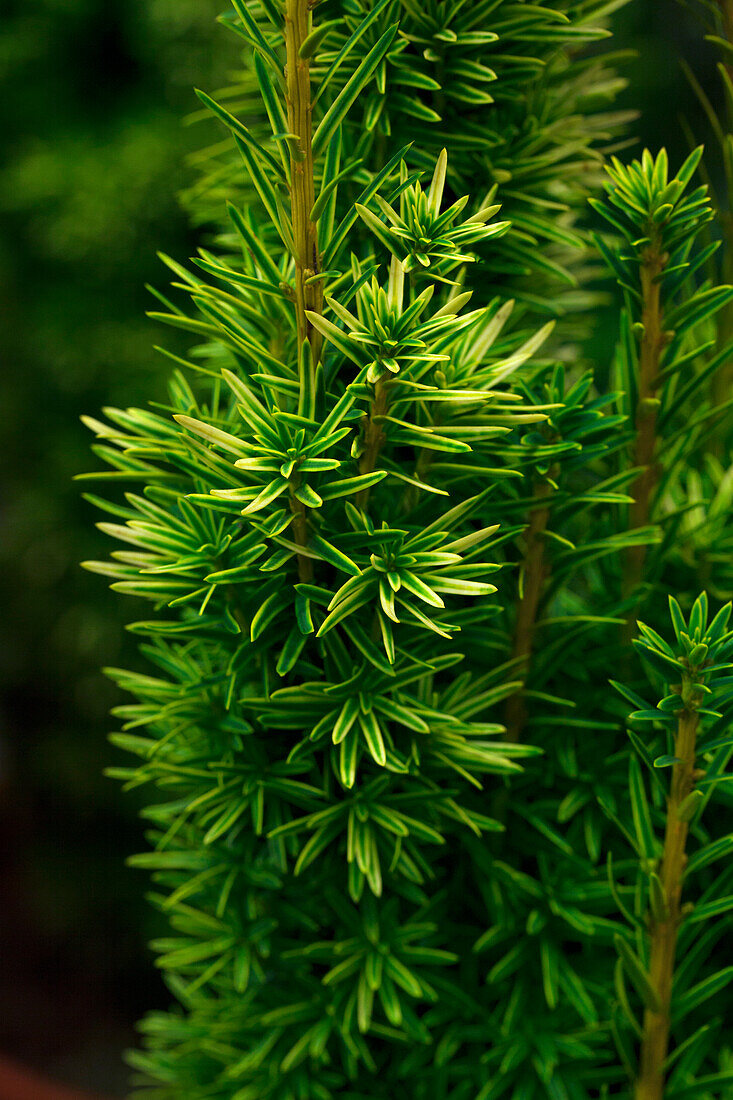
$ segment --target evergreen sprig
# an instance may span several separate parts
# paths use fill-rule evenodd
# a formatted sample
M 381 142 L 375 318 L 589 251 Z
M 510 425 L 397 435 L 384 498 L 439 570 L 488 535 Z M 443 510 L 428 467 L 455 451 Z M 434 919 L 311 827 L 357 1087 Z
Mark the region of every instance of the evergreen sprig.
M 652 686 L 663 685 L 664 696 L 654 706 L 623 685 L 614 685 L 635 708 L 629 719 L 634 748 L 629 773 L 634 845 L 638 862 L 632 909 L 623 908 L 629 927 L 616 938 L 619 957 L 616 972 L 618 1007 L 616 1032 L 622 1057 L 635 1075 L 635 1100 L 649 1100 L 675 1094 L 704 1097 L 724 1095 L 733 1081 L 733 1069 L 725 1061 L 715 1070 L 716 1038 L 721 1022 L 714 1005 L 722 1006 L 721 995 L 733 979 L 733 968 L 714 953 L 729 927 L 733 903 L 730 870 L 723 862 L 731 847 L 731 837 L 721 830 L 709 805 L 722 796 L 722 808 L 730 801 L 722 792 L 732 776 L 725 770 L 733 749 L 731 726 L 733 699 L 733 632 L 729 630 L 730 602 L 711 618 L 704 592 L 685 618 L 676 600 L 669 598 L 674 637 L 671 644 L 649 627 L 639 623 L 640 637 L 633 643 L 647 668 Z M 643 1021 L 638 1020 L 632 1003 L 638 998 L 643 1006 Z M 635 1034 L 639 1039 L 638 1070 L 633 1046 Z M 670 1035 L 677 1037 L 676 1047 L 669 1053 Z
M 689 189 L 703 152 L 700 147 L 691 154 L 671 179 L 664 149 L 654 159 L 648 151 L 626 168 L 614 159 L 603 200 L 591 200 L 592 205 L 621 236 L 623 244 L 620 251 L 597 235 L 596 242 L 626 297 L 616 365 L 619 389 L 626 395 L 621 409 L 633 420 L 635 432 L 632 461 L 639 473 L 631 488 L 634 499 L 627 518 L 631 528 L 668 518 L 666 535 L 656 562 L 647 563 L 646 547 L 640 546 L 628 553 L 623 592 L 634 599 L 641 582 L 658 574 L 672 539 L 679 538 L 682 509 L 674 504 L 681 469 L 685 472 L 707 431 L 730 410 L 730 400 L 721 404 L 708 400 L 709 379 L 726 366 L 733 352 L 733 341 L 710 353 L 715 341 L 708 339 L 709 323 L 733 301 L 733 287 L 712 284 L 698 276 L 719 246 L 719 242 L 701 243 L 701 233 L 713 216 L 705 185 Z
M 306 46 L 317 89 L 317 106 L 343 93 L 355 97 L 341 124 L 341 163 L 348 163 L 360 185 L 380 170 L 390 152 L 410 144 L 409 168 L 431 170 L 442 148 L 449 150 L 449 186 L 459 195 L 474 190 L 473 181 L 481 180 L 481 190 L 471 196 L 475 211 L 500 201 L 511 230 L 483 254 L 491 263 L 475 288 L 487 300 L 496 294 L 517 299 L 548 316 L 573 317 L 593 300 L 586 289 L 588 254 L 581 225 L 585 200 L 600 178 L 602 148 L 611 147 L 631 113 L 612 110 L 614 99 L 625 83 L 613 68 L 624 56 L 594 51 L 581 59 L 578 49 L 608 38 L 607 17 L 627 0 L 579 2 L 558 1 L 520 8 L 511 0 L 483 0 L 469 4 L 355 0 L 345 6 L 327 0 L 319 5 L 318 24 Z M 224 20 L 250 44 L 256 31 L 256 56 L 224 93 L 242 116 L 255 119 L 254 140 L 272 149 L 272 130 L 262 118 L 259 95 L 267 88 L 266 49 L 277 50 L 281 26 L 277 6 L 259 1 L 240 5 Z M 195 219 L 219 223 L 223 198 L 250 206 L 251 183 L 242 177 L 229 147 L 217 142 L 195 157 L 202 178 L 186 195 Z M 367 59 L 381 42 L 374 79 L 360 87 Z M 412 144 L 416 126 L 421 142 Z
M 577 53 L 619 4 L 349 2 L 235 0 L 223 22 L 244 42 L 246 71 L 222 94 L 199 96 L 225 139 L 201 156 L 205 174 L 187 197 L 214 237 L 187 266 L 164 256 L 176 280 L 153 317 L 190 335 L 194 347 L 175 361 L 168 403 L 87 419 L 107 471 L 89 476 L 126 491 L 110 500 L 89 496 L 109 517 L 99 526 L 120 544 L 108 562 L 85 563 L 151 609 L 132 626 L 148 671 L 108 671 L 132 700 L 115 709 L 123 727 L 111 740 L 136 759 L 110 773 L 149 792 L 147 851 L 131 861 L 154 874 L 154 901 L 171 926 L 152 946 L 178 1007 L 143 1021 L 144 1048 L 130 1055 L 143 1096 L 253 1100 L 388 1097 L 392 1100 L 592 1100 L 621 1093 L 638 1073 L 629 1029 L 642 1028 L 642 1081 L 663 1075 L 659 1021 L 636 1022 L 634 995 L 659 1016 L 660 972 L 649 970 L 673 896 L 653 833 L 669 815 L 657 780 L 646 794 L 641 768 L 681 768 L 675 744 L 646 745 L 631 723 L 628 746 L 603 692 L 609 669 L 627 661 L 620 627 L 643 595 L 660 590 L 683 561 L 682 595 L 702 553 L 725 587 L 729 487 L 723 475 L 703 528 L 717 522 L 722 545 L 716 563 L 685 504 L 703 467 L 706 425 L 724 420 L 705 383 L 723 361 L 705 336 L 733 291 L 702 281 L 709 250 L 698 238 L 711 215 L 704 189 L 690 190 L 697 154 L 670 180 L 665 155 L 611 168 L 600 212 L 622 239 L 621 252 L 595 241 L 626 293 L 617 374 L 610 393 L 578 342 L 587 323 L 585 196 L 598 185 L 599 146 L 614 135 L 622 118 L 595 111 L 621 86 L 604 58 Z M 643 628 L 645 658 L 680 686 L 657 708 L 643 706 L 666 739 L 695 724 L 694 796 L 725 798 L 728 635 L 721 614 L 708 626 L 702 597 L 685 620 L 673 602 L 677 649 Z M 713 1061 L 713 1031 L 699 1039 L 675 1030 L 673 1089 L 710 1100 L 730 1067 Z M 695 806 L 689 833 L 701 844 L 702 911 L 726 921 L 729 875 L 709 870 L 728 851 L 725 833 L 708 833 Z M 681 927 L 678 986 L 709 989 L 725 1009 L 731 991 Z M 616 945 L 618 1008 L 610 1015 Z

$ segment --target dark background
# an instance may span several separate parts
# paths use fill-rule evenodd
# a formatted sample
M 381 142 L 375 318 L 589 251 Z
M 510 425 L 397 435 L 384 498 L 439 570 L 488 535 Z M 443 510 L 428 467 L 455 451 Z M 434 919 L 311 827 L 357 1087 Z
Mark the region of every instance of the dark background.
M 223 0 L 10 0 L 0 21 L 0 111 L 3 139 L 0 154 L 0 430 L 3 450 L 0 524 L 0 1051 L 68 1083 L 122 1096 L 127 1075 L 119 1053 L 134 1041 L 133 1022 L 147 1009 L 168 1001 L 146 948 L 155 920 L 144 902 L 145 876 L 125 868 L 123 859 L 142 845 L 134 799 L 101 773 L 117 756 L 106 742 L 109 709 L 118 699 L 98 668 L 135 661 L 131 641 L 122 628 L 131 608 L 76 563 L 106 555 L 107 548 L 73 475 L 96 465 L 79 417 L 107 405 L 132 405 L 163 394 L 167 365 L 151 345 L 172 339 L 143 316 L 152 303 L 143 285 L 167 283 L 156 249 L 185 259 L 196 244 L 177 196 L 196 176 L 188 156 L 206 142 L 206 133 L 181 121 L 196 105 L 191 86 L 217 89 L 237 62 L 236 42 L 213 22 Z M 685 56 L 713 98 L 718 95 L 714 51 L 703 42 L 701 27 L 672 0 L 633 0 L 617 18 L 617 46 L 637 51 L 624 68 L 631 85 L 620 103 L 641 110 L 633 152 L 666 144 L 674 167 L 690 150 L 680 120 L 684 115 L 700 139 L 710 135 L 678 62 Z

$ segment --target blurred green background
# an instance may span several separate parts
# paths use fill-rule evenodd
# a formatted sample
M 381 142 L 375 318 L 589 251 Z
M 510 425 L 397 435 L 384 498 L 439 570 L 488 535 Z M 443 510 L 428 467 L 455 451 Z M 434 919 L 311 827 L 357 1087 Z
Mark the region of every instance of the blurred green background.
M 236 42 L 213 22 L 223 0 L 6 0 L 0 31 L 0 100 L 4 122 L 0 167 L 0 411 L 4 452 L 0 516 L 0 689 L 0 1050 L 66 1082 L 124 1096 L 126 1075 L 119 1052 L 133 1041 L 132 1024 L 146 1009 L 167 1000 L 146 950 L 152 918 L 143 899 L 145 877 L 124 867 L 124 857 L 142 844 L 133 799 L 101 774 L 114 755 L 105 738 L 115 694 L 98 668 L 136 660 L 122 625 L 132 608 L 78 566 L 78 560 L 104 556 L 107 549 L 73 475 L 95 465 L 79 416 L 110 404 L 132 405 L 163 394 L 167 365 L 151 346 L 162 339 L 172 348 L 176 341 L 144 318 L 151 301 L 143 284 L 167 282 L 156 249 L 185 259 L 197 243 L 176 198 L 196 177 L 188 159 L 207 135 L 181 121 L 196 106 L 191 87 L 218 88 L 237 61 Z M 689 151 L 680 119 L 686 116 L 699 138 L 708 137 L 701 113 L 678 64 L 685 56 L 713 98 L 718 95 L 714 55 L 695 20 L 672 0 L 633 0 L 617 17 L 617 47 L 637 52 L 623 67 L 631 85 L 620 102 L 641 112 L 632 150 L 666 144 L 674 165 Z M 601 354 L 610 353 L 609 336 L 597 340 Z

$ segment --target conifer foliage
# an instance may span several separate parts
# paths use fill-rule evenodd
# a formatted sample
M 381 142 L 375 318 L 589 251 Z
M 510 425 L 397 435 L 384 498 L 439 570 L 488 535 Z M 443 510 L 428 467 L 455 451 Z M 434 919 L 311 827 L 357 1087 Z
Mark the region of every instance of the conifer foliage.
M 731 692 L 729 607 L 712 616 L 702 595 L 686 617 L 672 599 L 673 646 L 646 625 L 637 644 L 652 674 L 670 685 L 658 707 L 642 701 L 634 681 L 618 689 L 633 706 L 628 735 L 608 674 L 631 667 L 632 612 L 643 598 L 653 620 L 670 577 L 687 607 L 700 548 L 682 522 L 690 476 L 704 461 L 706 432 L 727 430 L 709 382 L 731 354 L 704 336 L 733 293 L 701 278 L 713 250 L 697 238 L 710 213 L 703 187 L 690 191 L 698 153 L 670 181 L 665 155 L 611 168 L 600 213 L 624 246 L 597 232 L 595 246 L 626 294 L 612 391 L 600 392 L 578 342 L 588 322 L 586 192 L 599 186 L 601 149 L 624 120 L 607 109 L 620 84 L 607 57 L 582 58 L 577 48 L 603 37 L 615 4 L 473 2 L 235 0 L 222 21 L 243 40 L 245 69 L 231 88 L 200 100 L 221 131 L 187 200 L 217 231 L 188 267 L 166 256 L 176 293 L 152 316 L 193 336 L 189 358 L 176 360 L 168 403 L 88 419 L 108 471 L 90 476 L 124 492 L 89 498 L 109 516 L 100 527 L 123 545 L 108 562 L 85 563 L 153 610 L 129 628 L 140 638 L 147 671 L 108 670 L 132 701 L 119 706 L 114 744 L 138 760 L 111 773 L 147 793 L 148 850 L 130 862 L 153 873 L 153 899 L 171 926 L 152 946 L 177 1006 L 142 1021 L 143 1047 L 130 1055 L 141 1094 L 152 1098 L 470 1100 L 577 1100 L 625 1094 L 715 1097 L 733 1073 L 707 1009 L 730 1006 L 731 966 L 715 967 L 715 952 L 731 912 L 731 871 L 713 872 L 731 851 L 730 834 L 702 817 L 712 796 L 725 812 Z M 730 564 L 706 557 L 711 589 L 724 592 Z
M 618 1034 L 622 1056 L 633 1067 L 630 1033 L 636 1032 L 640 1039 L 636 1100 L 655 1100 L 665 1095 L 712 1095 L 729 1093 L 733 1079 L 733 1065 L 729 1052 L 723 1052 L 723 1071 L 699 1077 L 691 1088 L 688 1082 L 714 1048 L 712 1018 L 703 1010 L 700 1024 L 689 1019 L 729 984 L 733 973 L 731 962 L 717 969 L 715 947 L 726 933 L 727 916 L 733 909 L 729 869 L 711 873 L 713 865 L 731 851 L 731 835 L 719 834 L 714 820 L 702 826 L 702 815 L 714 817 L 709 802 L 716 797 L 731 750 L 731 681 L 733 634 L 728 628 L 731 610 L 730 602 L 710 620 L 707 597 L 703 593 L 695 602 L 687 620 L 674 597 L 669 600 L 674 639 L 671 644 L 643 623 L 635 646 L 648 667 L 650 681 L 668 691 L 655 706 L 625 687 L 614 685 L 636 709 L 630 716 L 631 727 L 652 729 L 651 736 L 634 737 L 637 754 L 630 761 L 630 786 L 635 837 L 633 843 L 640 859 L 632 909 L 621 906 L 629 927 L 617 935 L 616 984 L 620 1006 Z M 635 1016 L 626 982 L 643 1005 L 643 1025 Z M 668 1057 L 672 1029 L 681 1037 L 673 1053 Z M 695 840 L 694 851 L 687 850 L 691 830 Z M 658 834 L 658 819 L 663 819 L 663 841 Z M 665 1092 L 665 1079 L 669 1070 L 669 1090 Z M 659 776 L 671 776 L 667 784 Z

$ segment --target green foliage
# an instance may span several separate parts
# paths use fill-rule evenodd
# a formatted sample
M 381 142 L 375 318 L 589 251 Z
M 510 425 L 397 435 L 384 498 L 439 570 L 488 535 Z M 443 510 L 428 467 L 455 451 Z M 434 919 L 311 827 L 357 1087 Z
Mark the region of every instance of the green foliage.
M 576 57 L 575 48 L 605 35 L 590 25 L 616 6 L 379 3 L 319 6 L 314 26 L 302 1 L 235 3 L 223 20 L 246 45 L 247 75 L 216 99 L 199 94 L 227 136 L 190 198 L 204 222 L 226 192 L 229 220 L 188 267 L 166 257 L 176 293 L 153 316 L 196 340 L 176 362 L 167 403 L 88 419 L 107 471 L 86 476 L 124 487 L 116 499 L 89 498 L 111 517 L 99 526 L 124 546 L 89 567 L 153 609 L 132 626 L 150 670 L 110 673 L 134 701 L 115 708 L 123 729 L 112 740 L 138 760 L 110 771 L 133 788 L 147 787 L 150 850 L 133 861 L 154 873 L 154 900 L 172 927 L 152 948 L 180 1007 L 144 1020 L 145 1049 L 130 1056 L 145 1096 L 251 1100 L 378 1096 L 409 1100 L 499 1100 L 500 1096 L 578 1100 L 621 1093 L 636 1073 L 634 997 L 659 1015 L 662 995 L 625 923 L 668 919 L 671 864 L 656 866 L 663 795 L 644 775 L 678 763 L 668 738 L 624 744 L 605 688 L 610 670 L 628 659 L 628 610 L 647 594 L 653 607 L 678 557 L 698 553 L 680 515 L 660 524 L 667 493 L 696 470 L 706 423 L 726 410 L 705 405 L 697 429 L 678 444 L 697 390 L 723 360 L 697 367 L 697 326 L 709 326 L 733 291 L 697 282 L 710 252 L 696 243 L 709 212 L 703 190 L 688 192 L 696 157 L 670 182 L 664 155 L 614 167 L 600 211 L 625 240 L 621 253 L 596 240 L 627 294 L 616 388 L 600 391 L 577 343 L 558 346 L 548 314 L 571 316 L 590 297 L 558 289 L 582 274 L 585 188 L 572 183 L 572 170 L 589 159 L 602 121 L 582 109 L 594 80 L 597 100 L 618 88 L 605 59 Z M 678 653 L 644 626 L 640 646 L 657 671 L 683 680 L 657 709 L 631 701 L 665 730 L 680 708 L 707 730 L 699 745 L 707 769 L 676 808 L 698 837 L 702 805 L 724 781 L 723 711 L 701 706 L 714 677 L 727 705 L 725 612 L 708 626 L 702 597 L 685 620 L 673 603 Z M 729 1069 L 713 1064 L 713 1039 L 688 1053 L 678 1032 L 678 1087 L 711 1089 Z M 679 1001 L 692 1014 L 703 998 L 730 996 L 701 956 Z M 698 913 L 727 918 L 726 872 L 703 895 Z M 723 833 L 700 845 L 703 874 L 727 848 Z M 716 520 L 730 539 L 723 485 Z M 577 340 L 587 319 L 562 330 Z
M 448 183 L 457 196 L 470 192 L 474 210 L 499 202 L 511 227 L 507 234 L 477 254 L 488 261 L 475 287 L 484 302 L 497 294 L 518 299 L 544 314 L 587 325 L 576 313 L 595 299 L 585 288 L 588 255 L 580 225 L 585 198 L 600 178 L 601 148 L 611 142 L 632 113 L 610 110 L 625 81 L 612 68 L 618 57 L 595 49 L 581 60 L 577 49 L 606 39 L 608 15 L 624 3 L 576 3 L 570 0 L 521 7 L 505 1 L 464 4 L 357 0 L 344 6 L 329 0 L 319 5 L 318 22 L 325 33 L 312 60 L 316 106 L 338 99 L 346 88 L 354 92 L 354 76 L 380 40 L 387 49 L 373 76 L 358 93 L 341 126 L 341 163 L 352 164 L 356 184 L 378 169 L 392 152 L 409 145 L 408 166 L 430 171 L 442 148 L 448 150 Z M 255 142 L 272 149 L 273 131 L 262 116 L 259 99 L 275 68 L 272 58 L 281 30 L 277 17 L 266 3 L 243 9 L 257 33 L 257 63 L 244 69 L 223 94 L 252 123 Z M 202 158 L 202 179 L 188 194 L 194 218 L 219 223 L 224 198 L 248 206 L 252 187 L 232 158 L 231 146 L 215 143 Z M 224 20 L 240 32 L 241 5 Z
M 724 860 L 732 845 L 725 812 L 731 802 L 724 792 L 732 776 L 725 772 L 733 751 L 731 731 L 733 632 L 729 630 L 730 602 L 710 618 L 706 594 L 699 596 L 686 618 L 675 599 L 669 598 L 674 637 L 671 644 L 643 623 L 635 646 L 646 667 L 650 686 L 663 697 L 654 705 L 618 683 L 614 685 L 635 709 L 628 719 L 634 754 L 631 759 L 630 790 L 636 860 L 630 861 L 614 887 L 634 900 L 623 909 L 628 928 L 618 936 L 616 1034 L 621 1057 L 642 1031 L 634 1002 L 640 1000 L 648 1013 L 661 1011 L 658 989 L 659 960 L 658 931 L 673 923 L 677 940 L 677 959 L 671 995 L 665 1007 L 679 1042 L 666 1064 L 669 1095 L 712 1097 L 726 1094 L 733 1076 L 725 1050 L 716 1073 L 705 1073 L 704 1063 L 715 1064 L 726 1013 L 725 991 L 733 980 L 733 970 L 719 948 L 729 928 L 733 902 L 730 869 Z M 692 838 L 676 894 L 669 896 L 669 871 L 676 834 L 682 827 Z M 694 743 L 685 747 L 684 724 L 695 726 Z
M 648 152 L 625 168 L 614 158 L 604 199 L 590 202 L 621 237 L 621 242 L 596 236 L 596 242 L 625 296 L 615 367 L 615 380 L 621 394 L 618 409 L 636 424 L 633 465 L 645 468 L 634 485 L 636 501 L 629 514 L 630 523 L 656 521 L 662 525 L 663 538 L 646 563 L 646 578 L 664 576 L 665 567 L 671 570 L 667 583 L 681 590 L 680 564 L 695 562 L 688 584 L 697 584 L 696 574 L 703 568 L 716 592 L 724 595 L 731 591 L 730 563 L 724 549 L 730 526 L 717 520 L 726 499 L 726 470 L 712 459 L 703 459 L 711 432 L 726 434 L 730 418 L 731 399 L 716 401 L 714 384 L 733 356 L 733 338 L 716 347 L 715 321 L 724 317 L 733 300 L 733 287 L 711 283 L 705 269 L 720 247 L 720 241 L 704 242 L 703 234 L 713 215 L 706 186 L 690 187 L 703 151 L 698 147 L 671 179 L 664 149 L 654 159 Z
M 733 90 L 730 65 L 733 28 L 730 9 L 726 5 L 700 3 L 693 0 L 688 6 L 703 26 L 704 36 L 713 54 L 721 96 L 707 92 L 686 61 L 682 60 L 682 67 L 701 110 L 703 122 L 712 140 L 699 169 L 708 187 L 717 222 L 711 234 L 712 242 L 720 237 L 721 247 L 710 252 L 706 265 L 707 276 L 711 283 L 733 283 L 733 161 L 731 157 L 733 122 Z M 726 537 L 719 520 L 721 504 L 727 512 L 729 506 L 725 503 L 727 486 L 733 476 L 730 469 L 730 418 L 713 425 L 716 436 L 712 455 L 707 455 L 701 469 L 688 471 L 681 479 L 676 495 L 688 510 L 685 521 L 690 549 L 685 565 L 693 556 L 697 567 L 714 574 L 719 574 L 720 565 L 705 560 L 722 551 L 720 562 L 728 560 Z M 733 369 L 729 352 L 733 333 L 733 302 L 728 301 L 721 309 L 714 326 L 710 326 L 705 334 L 710 343 L 723 357 L 721 367 L 707 378 L 712 407 L 725 405 L 730 398 Z M 690 144 L 695 144 L 691 124 L 685 118 L 684 128 Z M 731 589 L 727 583 L 716 592 L 723 599 Z M 716 171 L 711 155 L 720 161 L 720 171 Z
M 652 279 L 660 294 L 661 353 L 655 400 L 659 401 L 661 425 L 673 424 L 687 411 L 686 404 L 708 380 L 709 376 L 731 355 L 731 345 L 725 347 L 700 369 L 695 369 L 698 357 L 709 351 L 709 345 L 696 337 L 698 329 L 733 300 L 733 287 L 697 284 L 693 278 L 719 248 L 719 241 L 699 247 L 700 234 L 713 215 L 705 186 L 688 190 L 703 153 L 701 147 L 691 154 L 671 180 L 664 149 L 654 161 L 647 150 L 641 162 L 634 161 L 626 168 L 615 159 L 609 171 L 606 200 L 591 200 L 591 204 L 623 237 L 622 251 L 608 245 L 597 235 L 595 241 L 628 297 L 628 301 L 618 366 L 618 381 L 629 401 L 625 411 L 630 414 L 636 401 L 635 380 L 639 373 L 638 348 L 645 331 L 642 272 L 652 261 L 652 255 L 659 255 L 659 267 Z M 701 432 L 707 418 L 697 418 L 694 426 Z M 719 416 L 726 410 L 715 407 L 709 414 Z M 696 435 L 691 433 L 686 445 L 694 446 Z

